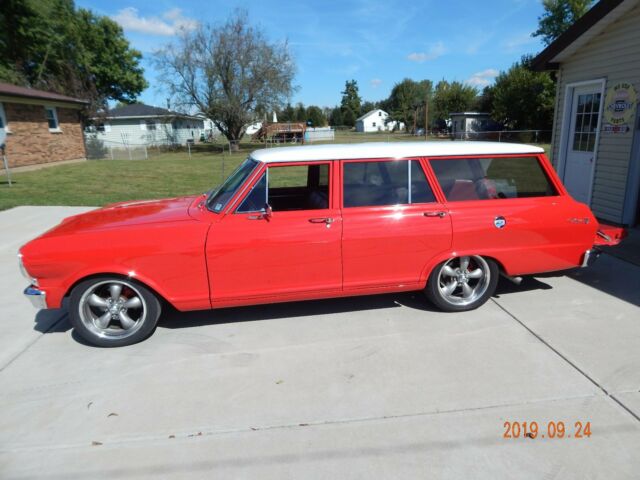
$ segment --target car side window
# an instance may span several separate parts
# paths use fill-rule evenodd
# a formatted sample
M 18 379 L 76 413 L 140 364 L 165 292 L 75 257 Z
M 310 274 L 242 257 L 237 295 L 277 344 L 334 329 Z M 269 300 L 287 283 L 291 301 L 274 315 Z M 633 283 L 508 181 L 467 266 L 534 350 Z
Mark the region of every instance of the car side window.
M 557 191 L 541 166 L 537 157 L 525 157 L 467 158 L 463 159 L 431 159 L 430 163 L 435 173 L 439 183 L 448 201 L 499 199 L 556 196 Z
M 329 209 L 329 189 L 330 167 L 329 163 L 321 164 L 275 166 L 269 167 L 238 208 L 236 213 L 244 213 L 260 211 L 268 204 L 274 212 L 281 211 L 291 211 Z
M 266 189 L 266 173 L 263 173 L 261 177 L 251 190 L 244 200 L 236 210 L 239 213 L 257 212 L 265 208 L 267 202 Z
M 435 198 L 420 164 L 417 160 L 407 161 L 397 160 L 389 161 L 353 162 L 344 162 L 344 207 L 379 206 L 434 202 Z

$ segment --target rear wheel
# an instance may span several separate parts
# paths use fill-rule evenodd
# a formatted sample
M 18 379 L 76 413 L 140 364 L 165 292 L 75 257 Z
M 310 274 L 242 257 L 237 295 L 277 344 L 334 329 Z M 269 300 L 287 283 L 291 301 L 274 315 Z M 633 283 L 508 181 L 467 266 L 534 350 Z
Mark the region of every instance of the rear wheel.
M 465 311 L 474 309 L 485 303 L 494 294 L 498 279 L 499 270 L 495 262 L 490 259 L 479 256 L 463 256 L 455 257 L 440 264 L 432 271 L 425 289 L 425 294 L 432 303 L 444 311 Z
M 125 279 L 117 277 L 105 276 L 86 280 L 78 284 L 71 292 L 69 306 L 69 318 L 76 332 L 84 339 L 94 345 L 104 347 L 115 347 L 133 344 L 145 339 L 153 332 L 161 312 L 160 303 L 156 295 L 143 285 L 131 279 Z

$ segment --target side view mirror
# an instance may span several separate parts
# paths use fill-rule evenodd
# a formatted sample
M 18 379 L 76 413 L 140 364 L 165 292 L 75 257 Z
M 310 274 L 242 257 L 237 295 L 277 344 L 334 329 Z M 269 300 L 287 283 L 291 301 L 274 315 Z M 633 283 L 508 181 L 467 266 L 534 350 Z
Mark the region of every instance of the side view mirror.
M 265 205 L 258 215 L 251 215 L 247 217 L 250 220 L 265 220 L 270 221 L 271 218 L 273 213 L 272 214 L 272 209 L 270 205 L 269 204 L 265 204 Z

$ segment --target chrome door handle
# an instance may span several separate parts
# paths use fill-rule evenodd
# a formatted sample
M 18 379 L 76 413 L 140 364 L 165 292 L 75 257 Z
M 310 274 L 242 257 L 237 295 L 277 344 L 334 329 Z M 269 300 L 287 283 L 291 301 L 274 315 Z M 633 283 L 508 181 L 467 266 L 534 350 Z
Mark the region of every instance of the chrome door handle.
M 334 219 L 332 218 L 327 217 L 324 217 L 320 218 L 313 218 L 309 219 L 309 222 L 312 223 L 324 223 L 328 225 L 332 223 L 333 223 Z
M 446 212 L 442 211 L 427 211 L 429 212 L 425 212 L 422 214 L 426 217 L 438 217 L 442 218 L 446 216 L 447 214 Z

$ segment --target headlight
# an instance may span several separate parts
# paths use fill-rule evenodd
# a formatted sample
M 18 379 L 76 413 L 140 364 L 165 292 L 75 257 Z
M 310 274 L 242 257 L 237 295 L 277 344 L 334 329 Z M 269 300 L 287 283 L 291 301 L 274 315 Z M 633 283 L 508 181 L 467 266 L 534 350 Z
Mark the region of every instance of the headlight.
M 20 252 L 18 255 L 18 263 L 21 274 L 33 285 L 38 286 L 38 281 L 29 274 L 24 265 L 23 260 L 23 256 Z

